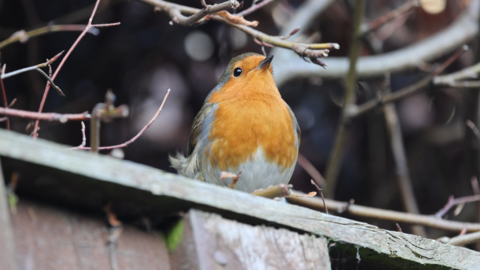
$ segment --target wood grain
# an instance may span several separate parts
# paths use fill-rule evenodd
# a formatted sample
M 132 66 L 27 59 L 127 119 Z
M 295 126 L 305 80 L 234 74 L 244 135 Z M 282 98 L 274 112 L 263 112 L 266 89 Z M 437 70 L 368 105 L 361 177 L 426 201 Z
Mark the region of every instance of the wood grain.
M 0 156 L 21 160 L 47 168 L 49 173 L 60 172 L 64 177 L 56 182 L 75 183 L 76 192 L 82 188 L 88 192 L 77 196 L 77 200 L 95 199 L 99 201 L 107 199 L 122 202 L 128 202 L 133 205 L 141 203 L 138 209 L 142 209 L 148 206 L 156 211 L 151 212 L 163 216 L 169 212 L 194 208 L 206 209 L 210 212 L 218 213 L 225 217 L 256 225 L 261 224 L 272 225 L 299 232 L 305 232 L 326 238 L 330 241 L 349 244 L 353 249 L 360 248 L 360 254 L 376 254 L 376 256 L 364 256 L 361 261 L 378 260 L 381 256 L 387 263 L 392 256 L 396 258 L 390 269 L 400 269 L 411 264 L 428 265 L 459 269 L 476 269 L 480 260 L 480 253 L 474 251 L 445 244 L 429 239 L 393 231 L 387 231 L 365 223 L 325 214 L 302 207 L 281 203 L 271 200 L 189 179 L 146 166 L 127 161 L 118 160 L 107 156 L 95 155 L 84 152 L 67 151 L 67 147 L 43 140 L 33 141 L 30 137 L 16 133 L 0 130 Z M 45 192 L 45 188 L 32 186 L 31 189 L 39 188 L 38 193 Z M 124 193 L 117 193 L 121 189 L 128 190 L 128 196 Z

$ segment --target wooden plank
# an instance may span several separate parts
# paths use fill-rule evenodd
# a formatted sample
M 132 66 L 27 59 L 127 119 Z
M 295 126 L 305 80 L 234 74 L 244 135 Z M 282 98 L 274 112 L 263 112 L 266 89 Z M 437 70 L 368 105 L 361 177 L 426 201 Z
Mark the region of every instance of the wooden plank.
M 440 243 L 436 241 L 398 232 L 382 230 L 375 226 L 310 210 L 299 206 L 284 204 L 271 200 L 189 179 L 128 161 L 117 160 L 111 157 L 76 151 L 68 151 L 66 146 L 42 140 L 33 141 L 30 137 L 11 132 L 0 130 L 0 155 L 25 161 L 62 172 L 66 178 L 62 179 L 63 183 L 74 183 L 76 177 L 81 179 L 81 184 L 75 184 L 76 190 L 88 185 L 86 190 L 96 195 L 90 198 L 89 192 L 76 196 L 87 198 L 98 201 L 107 199 L 127 202 L 156 210 L 158 215 L 164 215 L 170 211 L 187 210 L 192 207 L 204 209 L 221 214 L 225 217 L 253 224 L 268 224 L 318 235 L 339 243 L 348 243 L 356 253 L 358 247 L 362 261 L 377 260 L 382 256 L 388 258 L 395 257 L 394 264 L 390 269 L 400 269 L 413 263 L 462 269 L 475 269 L 480 261 L 480 253 L 470 250 Z M 119 199 L 116 190 L 129 189 L 128 198 L 123 194 Z M 97 185 L 95 190 L 91 185 Z
M 75 269 L 83 270 L 110 269 L 121 270 L 125 269 L 170 270 L 169 256 L 164 240 L 155 233 L 147 233 L 129 225 L 125 226 L 117 241 L 115 249 L 110 249 L 108 243 L 110 232 L 104 219 L 100 216 L 96 218 L 80 214 L 76 214 L 66 210 L 21 198 L 17 208 L 17 214 L 12 215 L 16 245 L 18 269 L 56 270 Z
M 277 229 L 265 226 L 253 226 L 225 219 L 218 215 L 191 209 L 184 219 L 183 228 L 183 238 L 181 242 L 172 254 L 172 269 L 206 270 L 225 269 L 302 269 L 306 270 L 321 269 L 331 269 L 326 238 L 309 235 L 304 235 L 284 229 Z
M 0 269 L 11 270 L 17 269 L 15 253 L 15 245 L 12 228 L 10 216 L 10 212 L 5 185 L 2 167 L 1 158 L 0 160 Z

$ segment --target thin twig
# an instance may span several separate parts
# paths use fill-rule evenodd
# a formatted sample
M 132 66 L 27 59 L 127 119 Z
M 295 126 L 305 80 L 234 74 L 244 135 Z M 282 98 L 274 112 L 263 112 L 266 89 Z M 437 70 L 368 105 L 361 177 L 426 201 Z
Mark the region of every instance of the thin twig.
M 325 213 L 328 214 L 328 209 L 326 205 L 325 200 L 323 193 L 323 191 L 317 184 L 314 180 L 311 180 L 311 184 L 315 186 L 315 188 L 319 191 L 319 195 L 320 194 L 324 205 Z
M 384 116 L 390 141 L 390 145 L 395 163 L 395 172 L 403 203 L 405 210 L 409 213 L 420 214 L 419 208 L 417 202 L 411 182 L 409 170 L 402 135 L 402 131 L 394 103 L 387 103 L 384 108 Z M 424 237 L 426 237 L 426 233 L 423 227 L 413 225 L 412 230 L 414 234 Z M 385 93 L 389 95 L 391 83 L 390 76 L 388 72 L 385 77 Z
M 392 102 L 402 99 L 411 95 L 417 93 L 430 83 L 432 80 L 434 78 L 446 69 L 451 64 L 462 54 L 467 50 L 468 50 L 468 46 L 464 46 L 459 49 L 449 58 L 436 70 L 428 76 L 421 80 L 411 85 L 394 92 L 385 95 L 379 99 L 373 99 L 362 104 L 357 106 L 353 106 L 348 112 L 348 117 L 352 118 L 357 117 L 373 109 L 377 106 L 381 104 Z
M 468 196 L 457 198 L 456 199 L 451 195 L 446 205 L 439 211 L 435 214 L 435 217 L 440 218 L 442 218 L 453 206 L 467 203 L 472 202 L 480 201 L 480 193 L 476 195 Z
M 310 192 L 307 194 L 290 194 L 287 196 L 285 197 L 305 197 L 303 198 L 308 197 L 315 197 L 317 194 L 317 192 Z
M 47 75 L 44 71 L 39 68 L 34 69 L 37 71 L 46 78 L 51 85 L 52 85 L 59 95 L 65 97 L 65 95 L 61 89 L 55 84 L 54 83 L 52 79 L 51 79 L 49 75 Z
M 473 192 L 475 195 L 480 196 L 480 186 L 478 180 L 476 176 L 473 176 L 471 179 L 471 184 Z M 480 221 L 480 201 L 478 201 L 477 204 L 477 221 Z M 477 250 L 480 250 L 480 245 L 478 242 L 476 245 Z
M 475 195 L 480 195 L 480 188 L 478 180 L 474 175 L 471 179 L 471 183 L 473 191 Z
M 8 103 L 7 99 L 6 92 L 4 85 L 3 80 L 0 75 L 0 85 L 2 92 L 2 96 L 5 109 L 8 109 Z M 10 121 L 8 117 L 6 117 L 6 129 L 9 130 L 10 130 Z M 2 74 L 3 76 L 3 71 Z
M 86 144 L 85 126 L 85 125 L 83 121 L 81 121 L 81 126 L 82 126 L 81 130 L 82 134 L 82 142 L 79 146 L 71 148 L 69 149 L 72 150 L 77 149 L 79 147 L 84 147 Z
M 475 65 L 468 67 L 456 72 L 444 75 L 441 75 L 437 76 L 433 79 L 433 83 L 437 85 L 450 85 L 459 81 L 467 79 L 473 79 L 478 78 L 478 74 L 480 73 L 480 63 L 475 64 Z
M 388 22 L 400 17 L 405 14 L 413 11 L 413 9 L 419 6 L 418 4 L 418 0 L 409 0 L 404 4 L 395 9 L 390 11 L 382 16 L 368 23 L 366 23 L 362 24 L 361 29 L 361 34 L 364 35 L 377 29 L 381 26 Z
M 18 74 L 34 70 L 38 68 L 43 68 L 53 63 L 62 55 L 64 51 L 62 51 L 56 55 L 51 59 L 47 59 L 47 61 L 43 63 L 28 67 L 17 70 L 7 73 L 2 73 L 1 78 L 4 79 L 14 76 L 18 75 Z
M 97 0 L 87 25 L 85 28 L 74 43 L 70 48 L 60 63 L 55 71 L 55 72 L 51 78 L 52 82 L 56 78 L 63 65 L 70 55 L 75 48 L 88 31 L 92 28 L 92 21 L 95 15 L 97 9 L 100 2 L 100 0 Z M 38 112 L 41 113 L 43 109 L 50 87 L 50 82 L 47 82 L 41 102 L 39 108 Z M 38 130 L 39 120 L 36 120 L 35 123 L 33 133 L 33 138 L 36 139 L 38 135 L 37 130 Z
M 480 232 L 473 232 L 475 233 L 466 234 L 457 236 L 450 239 L 447 243 L 451 245 L 460 246 L 462 246 L 474 243 L 480 242 Z
M 235 189 L 235 188 L 237 184 L 240 179 L 241 175 L 241 171 L 240 170 L 232 180 L 231 184 L 229 186 L 230 189 Z
M 65 96 L 65 95 L 59 87 L 53 83 L 53 81 L 49 75 L 48 75 L 42 70 L 40 68 L 46 67 L 53 63 L 56 60 L 63 54 L 63 51 L 62 51 L 50 60 L 47 59 L 47 61 L 43 63 L 37 65 L 24 68 L 7 73 L 2 73 L 1 78 L 1 79 L 5 79 L 26 72 L 34 70 L 38 72 L 47 79 L 61 96 Z
M 293 187 L 290 185 L 278 184 L 280 185 L 271 186 L 267 188 L 259 190 L 256 190 L 250 194 L 254 195 L 272 199 L 281 197 L 285 197 L 289 195 L 289 190 Z
M 329 199 L 325 199 L 327 207 L 331 212 L 341 213 L 346 212 L 354 216 L 371 218 L 376 219 L 409 224 L 420 225 L 433 228 L 459 232 L 466 228 L 468 232 L 480 231 L 480 223 L 473 223 L 452 221 L 450 220 L 439 219 L 433 216 L 422 215 L 381 209 L 357 205 L 347 202 L 341 202 Z M 295 198 L 287 197 L 287 202 L 303 206 L 320 211 L 323 211 L 324 205 L 321 199 L 316 197 L 310 198 Z M 303 193 L 296 191 L 291 191 L 296 194 L 303 194 Z
M 156 119 L 160 114 L 167 99 L 170 92 L 170 88 L 168 90 L 159 109 L 158 109 L 156 113 L 153 117 L 142 130 L 140 130 L 138 134 L 128 141 L 124 143 L 117 145 L 101 147 L 98 148 L 98 150 L 107 150 L 111 149 L 127 147 L 128 145 L 132 143 L 140 137 L 145 131 Z M 76 147 L 72 149 L 85 150 L 91 150 L 91 148 L 89 147 Z
M 0 107 L 0 115 L 3 115 L 24 118 L 37 120 L 48 121 L 58 121 L 62 123 L 66 123 L 68 121 L 76 121 L 89 120 L 91 115 L 86 112 L 78 114 L 70 114 L 48 113 L 40 113 L 21 110 L 14 109 L 10 108 L 4 108 Z
M 33 37 L 54 32 L 69 31 L 84 31 L 87 25 L 48 25 L 40 28 L 28 31 L 21 30 L 14 33 L 8 38 L 0 43 L 0 49 L 4 48 L 4 47 L 16 42 L 20 42 L 24 43 Z M 96 36 L 99 32 L 99 30 L 95 28 L 90 28 L 87 32 Z
M 298 156 L 297 162 L 316 182 L 319 186 L 324 186 L 325 184 L 325 180 L 321 174 L 309 160 L 304 157 L 300 152 Z
M 257 21 L 249 21 L 243 18 L 243 16 L 237 15 L 232 14 L 226 11 L 220 11 L 216 13 L 215 12 L 215 16 L 219 16 L 229 21 L 230 22 L 235 23 L 241 25 L 249 26 L 254 27 L 258 26 L 259 22 Z M 212 15 L 210 15 L 205 17 L 205 20 L 209 20 Z
M 467 119 L 466 124 L 472 131 L 479 140 L 480 140 L 480 131 L 476 125 L 470 120 L 468 120 Z
M 265 6 L 274 1 L 276 0 L 264 0 L 264 1 L 258 4 L 255 3 L 255 0 L 252 4 L 252 6 L 247 9 L 243 10 L 242 12 L 238 13 L 238 15 L 243 16 L 249 15 L 250 14 L 259 9 L 260 9 Z
M 17 98 L 14 98 L 10 103 L 8 106 L 8 108 L 10 108 L 14 106 L 17 100 Z
M 298 27 L 293 30 L 287 35 L 283 36 L 279 36 L 280 39 L 285 40 L 289 38 L 294 35 L 300 31 L 300 28 Z
M 478 81 L 454 81 L 447 84 L 449 86 L 459 88 L 480 88 L 480 81 L 476 80 Z
M 359 37 L 361 20 L 364 9 L 365 0 L 357 0 L 355 6 L 355 10 L 353 24 L 352 42 L 350 48 L 349 57 L 350 61 L 349 70 L 346 80 L 343 110 L 341 119 L 339 122 L 338 129 L 336 134 L 334 146 L 329 159 L 326 174 L 325 196 L 332 198 L 334 197 L 338 173 L 341 164 L 346 137 L 348 133 L 348 128 L 345 120 L 351 107 L 355 104 L 356 65 L 360 49 L 360 41 Z
M 47 62 L 40 64 L 28 67 L 13 71 L 8 73 L 2 74 L 1 78 L 4 79 L 14 76 L 15 76 L 22 73 L 34 70 L 40 67 L 45 67 L 48 62 L 47 60 Z
M 121 24 L 120 22 L 116 22 L 114 23 L 95 24 L 92 24 L 91 27 L 101 28 L 106 27 L 117 26 Z

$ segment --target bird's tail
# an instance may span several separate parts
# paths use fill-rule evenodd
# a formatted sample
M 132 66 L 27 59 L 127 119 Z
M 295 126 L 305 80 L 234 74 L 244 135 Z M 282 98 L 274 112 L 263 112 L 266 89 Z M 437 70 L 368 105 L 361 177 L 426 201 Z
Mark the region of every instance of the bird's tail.
M 191 159 L 191 157 L 187 158 L 183 155 L 182 154 L 177 152 L 178 153 L 174 156 L 169 156 L 169 160 L 171 164 L 171 168 L 172 167 L 181 175 L 192 178 L 198 178 L 198 173 L 197 166 L 196 162 Z

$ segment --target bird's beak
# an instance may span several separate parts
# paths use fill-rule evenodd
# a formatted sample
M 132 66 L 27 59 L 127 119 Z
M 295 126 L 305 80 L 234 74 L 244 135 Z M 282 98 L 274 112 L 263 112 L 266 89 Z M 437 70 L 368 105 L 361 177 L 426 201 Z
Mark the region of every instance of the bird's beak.
M 257 69 L 261 69 L 259 70 L 266 68 L 264 69 L 268 69 L 268 68 L 270 65 L 272 61 L 274 56 L 272 55 L 265 58 L 265 59 L 261 61 L 257 67 Z

